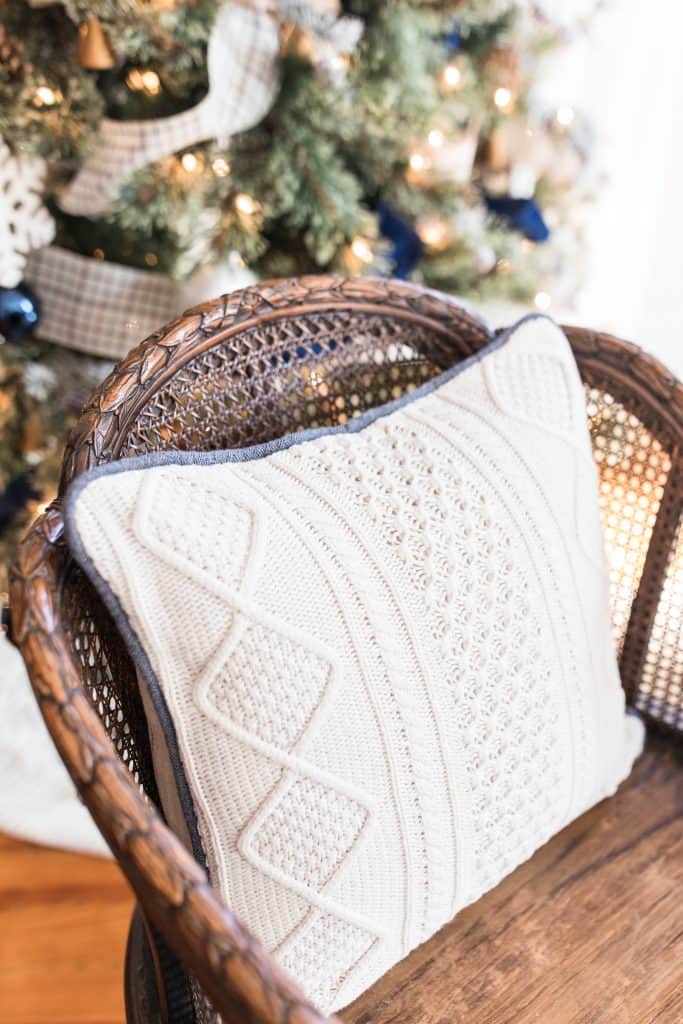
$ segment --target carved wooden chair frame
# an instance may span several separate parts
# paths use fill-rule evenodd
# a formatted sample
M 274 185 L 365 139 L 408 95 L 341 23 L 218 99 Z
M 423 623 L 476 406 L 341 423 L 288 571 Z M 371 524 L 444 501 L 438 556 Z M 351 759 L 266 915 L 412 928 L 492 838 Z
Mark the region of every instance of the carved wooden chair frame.
M 37 520 L 21 544 L 11 578 L 12 634 L 24 657 L 47 727 L 84 801 L 131 884 L 147 923 L 162 936 L 226 1021 L 271 1024 L 314 1024 L 325 1020 L 212 890 L 205 873 L 167 826 L 119 756 L 86 689 L 61 605 L 66 561 L 60 496 Z M 264 323 L 297 324 L 313 316 L 351 310 L 359 317 L 388 319 L 439 335 L 455 362 L 477 351 L 491 339 L 480 322 L 447 297 L 415 286 L 393 282 L 331 276 L 259 284 L 191 310 L 141 344 L 121 362 L 93 396 L 67 445 L 60 494 L 75 476 L 100 463 L 120 458 L 128 431 L 145 404 L 192 360 Z M 680 525 L 682 504 L 683 387 L 659 362 L 632 345 L 589 330 L 566 328 L 585 382 L 610 394 L 665 444 L 672 462 L 621 651 L 621 669 L 628 699 L 636 698 L 660 594 Z M 642 699 L 639 706 L 654 720 L 658 719 L 657 707 Z M 173 446 L 173 439 L 159 438 L 156 447 Z

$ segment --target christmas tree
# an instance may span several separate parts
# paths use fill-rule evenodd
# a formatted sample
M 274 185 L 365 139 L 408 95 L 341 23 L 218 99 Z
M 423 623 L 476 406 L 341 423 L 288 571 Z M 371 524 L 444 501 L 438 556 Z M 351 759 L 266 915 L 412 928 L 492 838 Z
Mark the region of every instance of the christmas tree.
M 551 291 L 567 301 L 574 283 L 557 273 L 572 260 L 576 203 L 586 162 L 586 139 L 570 106 L 548 111 L 532 99 L 538 59 L 565 35 L 542 5 L 516 0 L 348 0 L 340 6 L 337 0 L 63 0 L 0 0 L 0 330 L 7 341 L 0 351 L 0 527 L 6 542 L 54 489 L 62 436 L 86 394 L 114 359 L 187 306 L 257 278 L 336 270 L 351 274 L 395 274 L 477 300 L 503 297 L 548 307 Z

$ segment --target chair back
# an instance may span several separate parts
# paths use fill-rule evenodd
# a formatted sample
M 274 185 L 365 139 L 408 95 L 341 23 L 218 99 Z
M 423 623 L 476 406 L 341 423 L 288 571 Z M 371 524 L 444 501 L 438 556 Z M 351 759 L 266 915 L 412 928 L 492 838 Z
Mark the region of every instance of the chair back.
M 111 618 L 63 545 L 61 497 L 73 478 L 95 465 L 152 451 L 244 447 L 306 428 L 341 424 L 364 410 L 397 397 L 481 349 L 491 337 L 480 321 L 448 297 L 408 284 L 367 279 L 316 277 L 258 284 L 192 310 L 145 341 L 122 362 L 93 395 L 66 447 L 59 498 L 35 524 L 21 545 L 11 579 L 12 626 L 49 729 L 85 801 L 132 884 L 150 927 L 160 934 L 194 978 L 195 1005 L 208 998 L 227 1021 L 322 1021 L 257 943 L 214 895 L 202 870 L 161 821 L 146 724 L 134 668 Z M 600 496 L 611 581 L 614 631 L 627 698 L 655 724 L 683 731 L 683 570 L 681 448 L 683 441 L 683 388 L 662 365 L 632 345 L 588 330 L 566 329 L 586 386 L 587 414 L 600 481 Z

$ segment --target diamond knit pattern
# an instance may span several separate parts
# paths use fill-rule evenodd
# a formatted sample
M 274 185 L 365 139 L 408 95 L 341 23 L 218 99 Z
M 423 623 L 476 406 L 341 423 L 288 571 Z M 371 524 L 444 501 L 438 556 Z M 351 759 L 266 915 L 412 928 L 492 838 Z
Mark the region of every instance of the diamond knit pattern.
M 293 747 L 304 731 L 311 716 L 319 704 L 330 675 L 330 664 L 286 637 L 253 622 L 245 630 L 235 651 L 226 661 L 211 683 L 208 696 L 218 711 L 243 729 L 275 747 L 288 751 Z
M 311 779 L 299 778 L 285 793 L 257 831 L 252 843 L 253 850 L 260 857 L 276 866 L 285 874 L 301 880 L 313 889 L 320 890 L 338 868 L 360 834 L 367 819 L 367 809 L 355 801 Z
M 344 1006 L 463 907 L 489 889 L 573 818 L 611 792 L 626 775 L 642 741 L 642 725 L 626 714 L 612 642 L 597 495 L 580 380 L 567 341 L 551 320 L 535 317 L 524 321 L 468 367 L 354 430 L 323 435 L 253 458 L 174 465 L 172 454 L 158 465 L 91 477 L 67 506 L 67 518 L 147 655 L 153 676 L 139 669 L 151 702 L 157 683 L 169 708 L 212 884 L 326 1013 Z M 159 773 L 160 793 L 171 822 L 179 806 L 167 774 Z M 171 742 L 158 715 L 150 720 L 154 751 Z
M 312 977 L 316 979 L 316 987 L 309 991 L 310 998 L 318 1005 L 329 1005 L 333 1003 L 343 983 L 360 960 L 369 953 L 376 941 L 373 935 L 350 925 L 329 914 L 315 916 L 311 926 L 303 932 L 281 958 L 282 967 L 297 975 L 301 962 L 309 965 Z M 328 949 L 335 949 L 337 966 L 336 973 L 331 974 L 324 958 Z

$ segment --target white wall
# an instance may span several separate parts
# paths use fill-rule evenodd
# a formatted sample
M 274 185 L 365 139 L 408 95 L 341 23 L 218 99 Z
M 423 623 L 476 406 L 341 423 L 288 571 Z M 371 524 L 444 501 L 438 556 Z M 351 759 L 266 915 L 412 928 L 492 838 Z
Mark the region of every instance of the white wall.
M 608 175 L 590 219 L 585 283 L 574 319 L 631 338 L 663 359 L 678 374 L 683 376 L 683 100 L 683 63 L 679 54 L 683 32 L 683 6 L 676 0 L 608 0 L 607 8 L 594 19 L 589 34 L 558 62 L 554 83 L 559 99 L 563 91 L 592 117 L 596 131 L 597 156 Z

